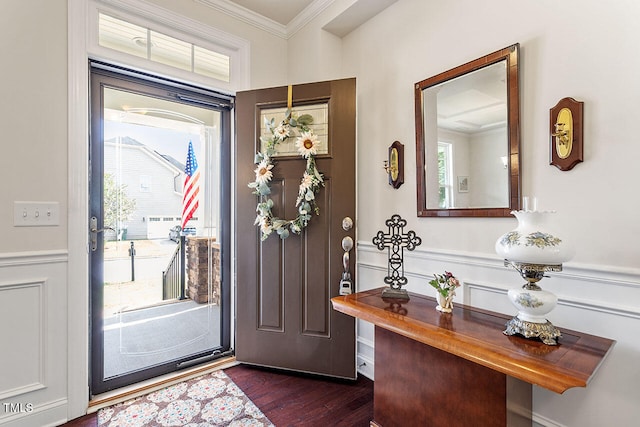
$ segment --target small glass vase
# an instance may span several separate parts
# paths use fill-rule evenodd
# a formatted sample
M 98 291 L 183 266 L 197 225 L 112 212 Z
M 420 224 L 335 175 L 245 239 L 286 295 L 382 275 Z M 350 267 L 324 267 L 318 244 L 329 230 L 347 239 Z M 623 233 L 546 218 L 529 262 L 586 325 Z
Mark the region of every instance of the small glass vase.
M 438 304 L 435 309 L 444 313 L 451 313 L 453 308 L 453 299 L 456 293 L 452 292 L 447 296 L 444 296 L 437 291 L 436 297 Z

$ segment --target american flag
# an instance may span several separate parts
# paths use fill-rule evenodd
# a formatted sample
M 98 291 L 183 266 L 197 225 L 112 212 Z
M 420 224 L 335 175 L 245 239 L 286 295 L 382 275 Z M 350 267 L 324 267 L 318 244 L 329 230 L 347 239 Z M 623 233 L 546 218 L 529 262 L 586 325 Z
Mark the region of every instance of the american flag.
M 198 206 L 199 178 L 200 173 L 198 169 L 198 164 L 193 149 L 192 142 L 189 141 L 188 151 L 185 169 L 185 177 L 183 189 L 183 200 L 182 223 L 182 230 L 186 227 L 187 222 L 191 219 Z

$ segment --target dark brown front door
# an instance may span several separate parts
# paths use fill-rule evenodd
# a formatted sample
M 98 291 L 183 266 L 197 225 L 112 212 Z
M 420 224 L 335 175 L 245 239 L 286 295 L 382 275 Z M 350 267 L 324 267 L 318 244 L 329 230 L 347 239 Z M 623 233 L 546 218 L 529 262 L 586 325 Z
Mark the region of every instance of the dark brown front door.
M 236 357 L 240 362 L 345 378 L 355 378 L 355 323 L 353 318 L 334 311 L 329 298 L 338 295 L 343 271 L 343 256 L 342 239 L 347 236 L 355 240 L 355 227 L 345 231 L 342 224 L 345 217 L 355 218 L 355 78 L 317 83 L 281 87 L 241 92 L 236 96 L 237 132 L 237 306 Z M 260 149 L 260 133 L 264 118 L 275 117 L 287 108 L 289 92 L 294 114 L 308 113 L 314 117 L 315 133 L 320 134 L 321 148 L 316 156 L 317 169 L 324 175 L 324 186 L 316 196 L 319 215 L 314 214 L 306 229 L 283 240 L 275 232 L 262 242 L 259 231 L 255 224 L 257 197 L 247 185 L 255 179 L 255 155 Z M 274 216 L 292 220 L 297 214 L 295 203 L 301 178 L 305 169 L 305 160 L 293 150 L 275 158 L 271 186 Z M 354 280 L 355 250 L 350 251 L 350 275 Z

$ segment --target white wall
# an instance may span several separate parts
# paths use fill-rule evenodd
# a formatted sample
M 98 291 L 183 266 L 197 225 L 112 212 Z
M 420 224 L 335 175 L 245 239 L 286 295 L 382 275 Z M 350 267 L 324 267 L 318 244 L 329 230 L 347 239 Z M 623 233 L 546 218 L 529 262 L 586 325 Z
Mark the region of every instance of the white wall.
M 158 5 L 251 41 L 251 87 L 259 87 L 354 76 L 358 86 L 358 182 L 367 184 L 358 197 L 358 285 L 361 290 L 381 286 L 387 259 L 369 243 L 391 213 L 400 213 L 424 241 L 418 250 L 406 257 L 410 290 L 430 294 L 426 282 L 432 273 L 450 269 L 466 283 L 459 301 L 503 312 L 514 312 L 505 299 L 505 290 L 521 281 L 515 272 L 504 268 L 492 249 L 496 238 L 516 225 L 515 219 L 429 219 L 416 217 L 413 83 L 516 42 L 521 43 L 522 157 L 523 194 L 538 196 L 540 207 L 558 210 L 558 220 L 578 248 L 577 256 L 543 285 L 559 294 L 561 303 L 550 318 L 557 325 L 614 339 L 619 341 L 589 387 L 558 394 L 535 388 L 534 409 L 537 423 L 568 426 L 635 425 L 639 414 L 640 346 L 636 335 L 640 325 L 640 248 L 630 239 L 640 234 L 636 219 L 640 199 L 633 186 L 635 160 L 640 153 L 634 125 L 639 90 L 640 57 L 634 54 L 640 34 L 637 24 L 640 4 L 634 0 L 603 2 L 592 0 L 467 0 L 447 1 L 400 0 L 341 40 L 319 28 L 354 0 L 338 0 L 288 41 L 216 13 L 197 2 L 153 0 Z M 1 0 L 0 5 L 0 50 L 2 57 L 0 116 L 0 175 L 3 185 L 0 195 L 0 283 L 0 322 L 12 330 L 0 337 L 0 402 L 31 402 L 36 405 L 32 413 L 5 415 L 0 404 L 0 424 L 18 425 L 26 414 L 33 425 L 54 425 L 76 411 L 86 393 L 81 375 L 68 384 L 65 377 L 68 362 L 76 372 L 70 349 L 82 348 L 87 338 L 83 326 L 67 325 L 68 319 L 82 319 L 87 306 L 67 306 L 68 297 L 86 284 L 68 279 L 67 256 L 77 261 L 83 249 L 69 248 L 67 221 L 74 184 L 84 178 L 68 175 L 67 137 L 74 132 L 67 124 L 67 7 L 67 0 Z M 557 101 L 568 95 L 585 102 L 585 161 L 566 173 L 548 165 L 548 111 Z M 49 228 L 13 228 L 13 200 L 54 200 L 60 202 L 60 226 Z M 405 184 L 396 191 L 389 186 L 381 165 L 393 140 L 405 143 Z M 364 372 L 372 376 L 373 338 L 370 325 L 360 323 L 358 358 Z M 12 345 L 45 355 L 37 361 L 13 359 L 3 350 Z M 24 308 L 42 314 L 37 322 L 15 323 Z M 6 305 L 7 300 L 22 301 L 21 306 Z M 34 379 L 34 369 L 43 373 Z
M 474 134 L 469 144 L 470 148 L 470 167 L 471 171 L 470 175 L 469 192 L 471 196 L 470 206 L 483 207 L 504 207 L 509 205 L 509 171 L 501 161 L 501 157 L 509 153 L 505 149 L 508 145 L 507 129 L 495 129 Z
M 360 220 L 360 230 L 371 234 L 390 213 L 384 206 L 396 205 L 395 211 L 413 222 L 432 248 L 492 253 L 494 238 L 515 225 L 515 219 L 419 219 L 415 217 L 415 172 L 413 83 L 514 43 L 521 43 L 521 114 L 523 195 L 537 195 L 540 208 L 558 210 L 558 220 L 580 249 L 573 262 L 618 267 L 638 267 L 638 246 L 611 236 L 639 235 L 640 225 L 635 219 L 640 199 L 628 184 L 640 147 L 632 130 L 637 97 L 640 91 L 637 81 L 640 57 L 632 55 L 640 32 L 635 25 L 640 5 L 632 0 L 603 3 L 595 0 L 486 1 L 460 0 L 453 2 L 400 0 L 343 39 L 343 76 L 357 76 L 359 117 L 359 176 L 377 185 L 379 196 L 362 193 L 358 205 L 369 213 Z M 548 164 L 548 135 L 549 109 L 567 95 L 585 102 L 585 161 L 569 172 L 562 172 Z M 398 190 L 391 189 L 380 167 L 388 145 L 396 139 L 406 145 L 405 184 Z M 468 235 L 477 236 L 470 243 Z
M 516 272 L 503 267 L 493 248 L 496 238 L 516 226 L 515 218 L 483 219 L 416 218 L 416 203 L 413 83 L 514 43 L 520 43 L 522 166 L 523 195 L 536 195 L 541 209 L 555 209 L 558 223 L 578 249 L 574 259 L 565 264 L 565 271 L 543 281 L 541 285 L 557 293 L 561 303 L 548 319 L 560 326 L 617 340 L 616 346 L 587 389 L 573 389 L 561 395 L 534 386 L 534 419 L 539 424 L 571 426 L 636 425 L 639 414 L 640 344 L 637 338 L 640 325 L 640 247 L 632 240 L 640 234 L 637 212 L 640 207 L 640 192 L 633 190 L 634 171 L 640 151 L 634 124 L 639 89 L 640 57 L 634 54 L 640 34 L 636 21 L 640 13 L 640 3 L 633 1 L 538 0 L 444 1 L 400 0 L 342 39 L 342 74 L 358 78 L 358 179 L 368 187 L 358 195 L 358 285 L 361 290 L 381 286 L 386 270 L 386 257 L 369 243 L 390 215 L 398 212 L 423 239 L 422 246 L 405 258 L 410 290 L 432 295 L 427 282 L 431 274 L 451 270 L 466 283 L 458 301 L 488 309 L 515 314 L 504 292 L 522 281 Z M 549 109 L 567 95 L 585 102 L 585 161 L 567 173 L 549 165 Z M 391 188 L 381 167 L 387 149 L 395 139 L 405 144 L 405 184 L 397 190 Z M 360 369 L 371 376 L 372 329 L 361 322 L 358 360 L 368 364 Z
M 46 425 L 65 420 L 67 415 L 67 293 L 66 289 L 67 229 L 67 135 L 66 2 L 61 0 L 51 2 L 9 0 L 0 2 L 0 47 L 2 67 L 0 74 L 0 129 L 2 133 L 0 147 L 0 236 L 0 324 L 3 332 L 0 338 L 0 423 L 20 425 L 22 417 L 29 415 L 32 425 Z M 60 225 L 55 227 L 13 227 L 13 201 L 58 201 L 60 208 Z M 4 403 L 20 405 L 6 412 Z
M 0 252 L 12 252 L 66 248 L 66 198 L 67 153 L 66 142 L 67 122 L 66 109 L 67 87 L 66 56 L 66 2 L 60 0 L 49 2 L 8 0 L 0 2 L 0 50 L 2 57 L 2 71 L 0 75 L 0 128 L 2 132 L 0 150 L 0 172 L 2 179 L 0 198 Z M 13 228 L 13 204 L 15 200 L 32 201 L 59 201 L 62 208 L 59 227 L 31 228 Z

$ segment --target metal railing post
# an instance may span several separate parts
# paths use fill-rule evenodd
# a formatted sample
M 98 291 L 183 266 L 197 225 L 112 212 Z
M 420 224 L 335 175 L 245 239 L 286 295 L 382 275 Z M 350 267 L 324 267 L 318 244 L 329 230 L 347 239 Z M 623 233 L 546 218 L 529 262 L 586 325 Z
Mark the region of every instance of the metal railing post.
M 185 243 L 186 239 L 184 235 L 181 235 L 180 240 L 180 272 L 180 295 L 179 299 L 182 300 L 186 298 L 185 294 L 186 284 L 186 262 L 185 264 L 186 256 L 186 247 Z
M 134 242 L 132 241 L 131 240 L 130 245 L 129 254 L 131 258 L 131 282 L 135 281 L 135 262 L 134 264 L 135 258 L 135 253 Z

